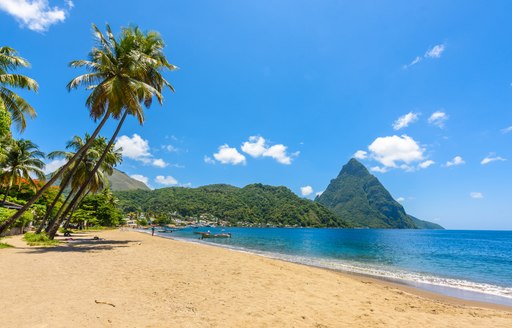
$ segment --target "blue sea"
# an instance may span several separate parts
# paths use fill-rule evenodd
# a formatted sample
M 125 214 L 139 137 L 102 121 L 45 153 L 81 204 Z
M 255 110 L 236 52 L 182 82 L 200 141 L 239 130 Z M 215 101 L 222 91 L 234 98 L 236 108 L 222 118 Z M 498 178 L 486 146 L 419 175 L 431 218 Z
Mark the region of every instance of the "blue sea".
M 490 302 L 512 306 L 512 231 L 466 231 L 444 230 L 395 230 L 373 229 L 255 228 L 187 228 L 170 233 L 155 232 L 163 237 L 206 243 L 303 264 L 373 276 L 465 299 Z M 232 239 L 207 239 L 200 241 L 194 231 L 208 231 L 215 233 L 223 231 L 232 233 Z

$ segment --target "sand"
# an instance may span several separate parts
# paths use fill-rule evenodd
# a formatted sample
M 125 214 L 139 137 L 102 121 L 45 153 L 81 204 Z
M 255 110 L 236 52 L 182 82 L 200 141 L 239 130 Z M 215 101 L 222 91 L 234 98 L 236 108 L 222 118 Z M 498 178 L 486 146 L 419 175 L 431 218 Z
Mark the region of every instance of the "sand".
M 103 241 L 89 241 L 53 248 L 28 247 L 17 237 L 3 240 L 17 247 L 0 250 L 0 327 L 317 327 L 512 327 L 512 308 L 495 308 L 471 302 L 469 306 L 442 296 L 431 297 L 427 294 L 376 280 L 271 259 L 212 246 L 170 240 L 131 231 L 114 230 L 96 233 Z

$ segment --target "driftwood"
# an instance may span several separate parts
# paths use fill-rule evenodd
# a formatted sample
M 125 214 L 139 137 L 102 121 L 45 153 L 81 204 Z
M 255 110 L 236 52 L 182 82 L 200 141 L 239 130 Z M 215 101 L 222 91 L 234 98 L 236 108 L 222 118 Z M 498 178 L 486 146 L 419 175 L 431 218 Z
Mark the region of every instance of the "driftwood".
M 113 307 L 117 307 L 113 304 L 108 302 L 95 300 L 95 303 L 98 304 L 104 304 L 109 305 Z

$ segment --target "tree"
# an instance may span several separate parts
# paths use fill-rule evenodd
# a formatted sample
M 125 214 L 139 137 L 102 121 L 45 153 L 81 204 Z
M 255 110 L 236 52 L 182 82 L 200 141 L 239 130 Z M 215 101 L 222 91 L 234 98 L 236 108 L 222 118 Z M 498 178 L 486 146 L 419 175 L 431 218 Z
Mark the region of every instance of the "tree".
M 7 110 L 11 115 L 12 120 L 16 123 L 19 131 L 22 132 L 26 126 L 25 114 L 33 118 L 36 116 L 35 110 L 21 97 L 8 88 L 16 88 L 37 91 L 38 89 L 38 85 L 36 81 L 24 75 L 9 73 L 21 67 L 28 67 L 30 66 L 29 62 L 21 57 L 17 56 L 17 51 L 11 48 L 5 46 L 0 48 L 0 110 Z
M 84 67 L 90 72 L 79 76 L 71 81 L 67 86 L 69 90 L 83 86 L 91 92 L 86 101 L 91 117 L 96 120 L 102 117 L 101 122 L 91 136 L 91 138 L 59 171 L 30 201 L 11 218 L 0 226 L 0 234 L 37 200 L 48 185 L 55 182 L 66 169 L 86 150 L 91 146 L 92 142 L 110 116 L 120 120 L 118 126 L 109 142 L 106 149 L 110 149 L 128 114 L 136 116 L 141 125 L 144 121 L 144 112 L 141 102 L 148 109 L 151 105 L 153 97 L 156 97 L 159 103 L 163 103 L 162 88 L 167 87 L 174 91 L 171 85 L 163 78 L 161 71 L 165 69 L 172 70 L 177 68 L 168 62 L 163 52 L 164 43 L 157 32 L 143 32 L 137 27 L 124 28 L 118 41 L 114 36 L 109 26 L 106 27 L 106 36 L 93 24 L 94 35 L 98 44 L 90 51 L 88 60 L 77 60 L 70 63 L 71 67 Z M 81 197 L 86 190 L 83 186 L 74 197 L 74 201 Z M 97 171 L 107 153 L 104 153 L 93 170 Z M 65 215 L 72 209 L 67 209 Z M 92 175 L 88 180 L 92 180 Z
M 44 181 L 45 177 L 43 170 L 45 165 L 42 160 L 45 156 L 43 152 L 39 151 L 38 146 L 29 140 L 21 139 L 19 140 L 13 140 L 8 149 L 5 161 L 1 164 L 2 174 L 0 175 L 6 186 L 6 191 L 2 203 L 5 204 L 9 192 L 14 183 L 19 184 L 21 178 L 28 180 L 33 187 L 38 188 L 31 176 L 32 173 L 40 179 Z

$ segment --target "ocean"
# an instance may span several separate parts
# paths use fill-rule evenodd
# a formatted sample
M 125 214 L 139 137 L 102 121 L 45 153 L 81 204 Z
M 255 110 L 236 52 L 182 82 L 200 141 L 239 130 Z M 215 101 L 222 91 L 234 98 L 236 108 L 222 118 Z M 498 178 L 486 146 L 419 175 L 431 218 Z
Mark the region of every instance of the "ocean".
M 464 299 L 488 302 L 512 306 L 512 231 L 415 230 L 359 229 L 274 228 L 188 228 L 170 233 L 155 232 L 159 236 L 205 243 L 258 254 L 270 257 L 303 264 L 373 276 Z M 199 240 L 194 231 L 208 231 L 218 233 L 224 230 L 233 234 L 231 239 L 211 239 Z

